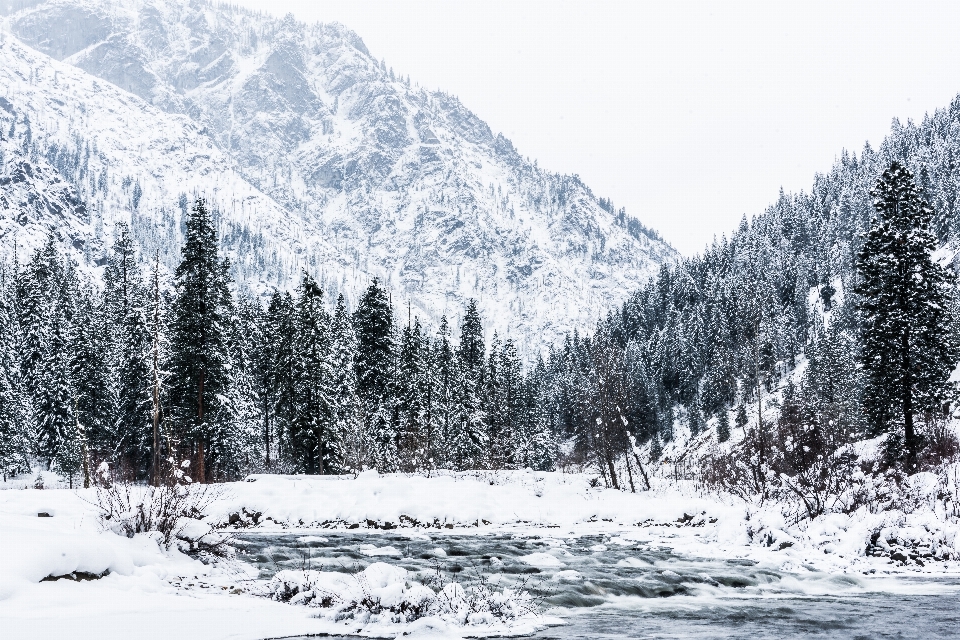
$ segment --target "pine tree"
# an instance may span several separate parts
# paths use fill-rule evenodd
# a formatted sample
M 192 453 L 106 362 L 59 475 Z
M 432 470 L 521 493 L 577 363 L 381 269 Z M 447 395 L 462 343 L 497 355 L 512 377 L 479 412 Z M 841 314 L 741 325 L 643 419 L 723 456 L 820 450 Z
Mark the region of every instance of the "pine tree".
M 248 356 L 250 360 L 248 366 L 250 372 L 252 387 L 262 424 L 260 435 L 265 466 L 269 469 L 273 463 L 271 437 L 273 425 L 273 400 L 271 384 L 272 376 L 272 351 L 276 340 L 271 334 L 268 316 L 258 300 L 249 300 L 241 305 L 240 311 L 249 343 Z
M 0 471 L 5 482 L 9 476 L 29 471 L 29 436 L 27 429 L 32 420 L 31 411 L 32 407 L 22 382 L 17 355 L 17 348 L 19 341 L 19 330 L 13 306 L 12 283 L 8 282 L 9 273 L 4 268 L 0 273 Z
M 727 410 L 724 408 L 720 410 L 716 434 L 718 442 L 723 443 L 729 440 L 730 436 L 730 427 L 729 418 Z
M 482 395 L 484 384 L 484 367 L 485 349 L 482 331 L 482 325 L 475 300 L 470 299 L 461 328 L 460 341 L 458 345 L 456 362 L 458 383 L 455 389 L 455 412 L 450 439 L 450 450 L 451 460 L 456 468 L 461 470 L 482 467 L 485 463 L 487 448 L 486 417 L 482 404 Z
M 151 345 L 145 310 L 147 296 L 136 260 L 136 248 L 126 225 L 119 225 L 118 236 L 104 272 L 104 306 L 106 321 L 112 340 L 110 346 L 110 362 L 113 373 L 112 386 L 115 404 L 112 427 L 115 453 L 121 465 L 129 468 L 137 479 L 145 478 L 150 468 L 152 451 L 151 380 L 149 364 Z M 95 435 L 99 430 L 95 429 L 90 432 Z M 94 443 L 100 439 L 94 436 Z
M 523 429 L 522 424 L 526 393 L 536 393 L 540 390 L 526 386 L 521 363 L 515 344 L 508 338 L 496 352 L 491 347 L 491 360 L 496 356 L 496 403 L 488 407 L 488 411 L 493 415 L 497 416 L 496 420 L 499 446 L 494 442 L 494 432 L 489 432 L 491 458 L 495 461 L 493 467 L 514 468 L 518 467 L 519 459 L 516 454 Z M 539 434 L 542 430 L 542 425 L 536 424 L 535 433 Z
M 273 439 L 278 447 L 277 457 L 286 456 L 286 452 L 283 446 L 287 441 L 293 424 L 297 399 L 296 394 L 296 383 L 297 379 L 295 345 L 298 330 L 296 321 L 293 298 L 288 292 L 274 292 L 267 313 L 267 327 L 265 331 L 265 340 L 269 341 L 269 355 L 268 390 L 274 417 Z M 271 433 L 268 429 L 267 435 L 268 447 L 271 440 Z
M 203 199 L 198 197 L 187 221 L 187 239 L 182 251 L 182 260 L 175 272 L 176 297 L 172 312 L 169 367 L 171 404 L 179 432 L 191 446 L 196 458 L 196 480 L 203 483 L 209 479 L 220 448 L 224 443 L 218 440 L 218 433 L 231 416 L 223 400 L 228 397 L 232 380 L 229 369 L 228 338 L 232 316 L 232 300 L 229 288 L 229 264 L 219 258 L 218 241 L 212 218 Z
M 398 430 L 398 453 L 403 470 L 412 472 L 423 468 L 427 462 L 426 423 L 427 415 L 424 379 L 426 375 L 426 347 L 419 319 L 415 319 L 412 324 L 408 318 L 407 326 L 401 330 L 400 345 L 395 390 L 397 400 Z
M 442 467 L 448 465 L 452 459 L 450 449 L 455 411 L 454 394 L 455 357 L 450 337 L 450 329 L 446 316 L 442 316 L 431 350 L 430 381 L 431 415 L 428 427 L 430 433 L 429 438 L 428 463 L 434 467 Z
M 331 452 L 330 473 L 336 473 L 353 469 L 359 470 L 366 455 L 366 444 L 362 430 L 359 402 L 356 391 L 356 381 L 354 367 L 355 338 L 350 317 L 346 309 L 342 293 L 338 298 L 330 330 L 330 365 L 332 377 L 330 387 L 333 406 L 333 422 L 328 445 Z M 333 466 L 337 459 L 340 459 L 339 467 Z
M 53 305 L 48 334 L 41 362 L 36 401 L 37 431 L 35 445 L 37 455 L 46 463 L 47 468 L 71 478 L 80 471 L 80 444 L 76 427 L 77 423 L 74 410 L 75 396 L 71 381 L 67 319 L 61 303 Z
M 547 370 L 542 358 L 538 358 L 537 364 L 523 381 L 521 391 L 520 419 L 515 426 L 519 436 L 514 438 L 515 443 L 513 455 L 517 467 L 528 467 L 538 471 L 550 471 L 554 470 L 558 452 L 557 441 L 551 428 L 547 411 L 545 407 L 548 401 L 546 396 Z
M 116 448 L 116 433 L 111 422 L 115 404 L 110 388 L 111 369 L 109 365 L 107 337 L 111 333 L 108 329 L 102 312 L 90 293 L 84 293 L 79 296 L 77 308 L 69 329 L 69 349 L 71 373 L 75 396 L 76 421 L 82 426 L 85 441 L 101 455 L 105 457 Z
M 364 416 L 364 430 L 371 435 L 371 456 L 377 469 L 382 472 L 395 471 L 398 466 L 394 387 L 395 349 L 393 318 L 393 311 L 386 292 L 380 285 L 379 280 L 374 279 L 365 292 L 353 316 L 353 324 L 357 343 L 354 362 L 357 390 Z
M 334 410 L 331 386 L 333 376 L 330 367 L 329 317 L 323 307 L 322 291 L 310 275 L 303 274 L 297 307 L 297 339 L 295 345 L 296 397 L 294 414 L 289 435 L 290 453 L 296 460 L 300 470 L 308 474 L 324 474 L 326 462 L 332 462 L 334 467 L 339 467 L 339 460 L 330 461 L 327 445 L 334 422 Z
M 375 403 L 383 399 L 391 385 L 394 351 L 393 326 L 393 311 L 385 290 L 375 278 L 365 292 L 353 316 L 353 322 L 357 343 L 355 366 L 358 393 L 366 403 Z
M 861 359 L 867 379 L 864 395 L 865 408 L 875 433 L 887 432 L 894 424 L 903 429 L 907 471 L 916 471 L 920 444 L 914 425 L 915 416 L 924 411 L 939 411 L 948 391 L 948 378 L 960 355 L 957 343 L 949 326 L 950 285 L 954 276 L 932 258 L 937 242 L 930 228 L 932 209 L 922 197 L 910 171 L 894 161 L 881 175 L 871 193 L 878 214 L 858 255 L 860 310 L 863 320 Z
M 62 274 L 62 267 L 54 239 L 51 235 L 42 249 L 36 252 L 26 267 L 25 272 L 21 277 L 18 273 L 17 295 L 20 314 L 19 324 L 21 328 L 21 366 L 27 391 L 33 399 L 38 394 L 49 331 L 51 309 Z

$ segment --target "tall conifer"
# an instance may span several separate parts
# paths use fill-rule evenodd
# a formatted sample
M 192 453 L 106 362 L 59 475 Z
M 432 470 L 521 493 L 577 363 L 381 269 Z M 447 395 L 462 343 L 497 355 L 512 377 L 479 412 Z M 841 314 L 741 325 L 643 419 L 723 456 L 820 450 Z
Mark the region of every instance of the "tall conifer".
M 947 394 L 949 376 L 960 355 L 956 341 L 949 327 L 950 286 L 954 275 L 932 259 L 937 240 L 930 229 L 932 209 L 922 197 L 910 171 L 898 162 L 893 162 L 883 173 L 871 192 L 877 215 L 858 255 L 860 309 L 863 321 L 861 359 L 867 378 L 864 403 L 875 433 L 902 428 L 907 470 L 916 470 L 920 444 L 915 425 L 915 417 L 925 411 L 938 411 Z
M 176 297 L 172 312 L 170 347 L 170 394 L 178 428 L 193 450 L 197 463 L 195 474 L 200 482 L 209 480 L 220 444 L 216 435 L 230 417 L 223 400 L 228 397 L 231 378 L 229 369 L 228 336 L 230 328 L 232 299 L 229 289 L 228 262 L 220 260 L 217 233 L 204 199 L 198 197 L 187 220 L 187 239 L 182 251 L 182 260 L 175 272 Z

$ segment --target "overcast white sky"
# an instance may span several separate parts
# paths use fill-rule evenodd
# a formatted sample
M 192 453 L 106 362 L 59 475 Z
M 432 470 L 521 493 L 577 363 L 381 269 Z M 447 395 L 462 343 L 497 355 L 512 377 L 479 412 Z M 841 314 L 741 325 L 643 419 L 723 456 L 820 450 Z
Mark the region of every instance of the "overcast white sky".
M 553 171 L 579 174 L 596 194 L 608 197 L 658 231 L 685 255 L 700 251 L 712 238 L 734 229 L 741 216 L 762 212 L 782 187 L 790 192 L 810 188 L 814 172 L 827 170 L 843 148 L 859 151 L 867 140 L 877 145 L 895 118 L 919 120 L 960 93 L 960 2 L 710 2 L 430 0 L 231 0 L 242 5 L 281 15 L 290 12 L 303 21 L 339 21 L 359 33 L 373 55 L 427 89 L 440 89 L 457 96 L 497 132 L 504 132 L 521 152 Z

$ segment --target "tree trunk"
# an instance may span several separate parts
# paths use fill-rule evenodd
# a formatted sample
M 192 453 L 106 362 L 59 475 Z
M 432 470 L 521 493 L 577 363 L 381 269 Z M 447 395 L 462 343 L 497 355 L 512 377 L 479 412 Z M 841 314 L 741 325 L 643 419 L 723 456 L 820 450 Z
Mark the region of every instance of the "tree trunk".
M 201 372 L 199 383 L 198 408 L 198 425 L 201 431 L 198 441 L 198 460 L 197 481 L 201 483 L 205 483 L 205 462 L 204 449 L 203 421 L 203 400 L 204 376 Z
M 651 487 L 648 476 L 645 470 L 641 461 L 640 457 L 634 451 L 634 456 L 643 478 L 646 486 L 646 490 L 650 490 Z
M 916 436 L 914 426 L 914 411 L 912 399 L 912 380 L 911 361 L 909 347 L 909 333 L 905 331 L 901 338 L 901 345 L 904 371 L 903 380 L 903 396 L 902 400 L 903 406 L 906 455 L 907 453 L 906 468 L 909 474 L 917 471 L 917 464 L 918 456 Z
M 634 484 L 631 464 L 629 454 L 625 456 L 626 460 L 626 464 L 627 468 L 629 485 L 632 493 L 636 493 L 635 485 Z

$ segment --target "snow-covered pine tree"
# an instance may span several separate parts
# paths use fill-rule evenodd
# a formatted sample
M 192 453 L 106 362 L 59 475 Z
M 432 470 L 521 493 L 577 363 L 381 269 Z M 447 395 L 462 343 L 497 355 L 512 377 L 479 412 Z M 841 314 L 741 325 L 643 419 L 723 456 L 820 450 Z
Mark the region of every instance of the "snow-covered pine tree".
M 249 360 L 247 367 L 258 415 L 261 421 L 259 438 L 261 443 L 265 466 L 269 469 L 274 461 L 271 438 L 274 414 L 271 390 L 272 370 L 272 352 L 274 345 L 267 314 L 258 299 L 241 301 L 238 312 L 242 319 L 248 344 L 246 353 Z
M 51 309 L 62 274 L 62 266 L 54 237 L 51 235 L 42 249 L 37 251 L 26 266 L 24 274 L 18 274 L 17 293 L 17 304 L 20 314 L 19 323 L 21 330 L 20 360 L 26 388 L 32 399 L 36 397 L 43 372 L 42 365 L 46 352 L 51 314 Z
M 718 413 L 718 424 L 716 432 L 718 442 L 723 443 L 729 440 L 730 436 L 730 426 L 728 413 L 725 408 Z
M 837 436 L 846 441 L 861 438 L 865 427 L 861 402 L 863 382 L 861 372 L 857 365 L 857 343 L 847 332 L 840 329 L 837 323 L 833 323 L 828 329 L 819 328 L 814 334 L 814 339 L 807 349 L 808 363 L 801 383 L 802 401 L 822 425 L 832 424 Z
M 136 479 L 145 479 L 150 470 L 153 443 L 152 432 L 152 382 L 149 361 L 152 345 L 146 317 L 146 304 L 149 296 L 144 287 L 137 261 L 135 244 L 126 225 L 120 224 L 118 228 L 118 235 L 104 271 L 104 312 L 111 339 L 109 346 L 109 358 L 113 375 L 110 386 L 114 396 L 114 408 L 112 425 L 115 462 L 121 467 L 127 468 Z M 91 431 L 92 441 L 97 442 L 96 431 Z
M 523 431 L 521 424 L 524 405 L 525 382 L 520 359 L 512 339 L 507 338 L 497 352 L 497 382 L 496 386 L 498 399 L 497 405 L 489 407 L 489 412 L 499 414 L 498 422 L 500 445 L 494 444 L 492 432 L 490 436 L 490 451 L 494 461 L 493 467 L 516 468 L 520 461 L 516 454 L 519 433 Z M 538 435 L 541 429 L 539 424 L 537 428 Z
M 515 438 L 514 455 L 517 467 L 529 467 L 537 471 L 552 471 L 555 467 L 558 451 L 556 438 L 550 426 L 547 404 L 547 370 L 542 358 L 538 358 L 537 363 L 522 382 L 520 416 L 516 430 L 522 440 Z
M 455 412 L 454 376 L 455 372 L 455 359 L 449 326 L 446 316 L 442 316 L 438 330 L 430 351 L 430 400 L 429 443 L 428 461 L 432 467 L 443 467 L 449 465 L 451 458 L 450 444 L 453 432 L 452 428 Z
M 365 435 L 362 431 L 362 423 L 359 403 L 356 391 L 356 381 L 354 367 L 355 337 L 350 317 L 347 311 L 342 293 L 338 298 L 330 330 L 330 365 L 332 377 L 330 387 L 333 406 L 333 422 L 331 430 L 329 444 L 331 455 L 330 473 L 339 473 L 345 470 L 360 470 L 366 457 L 367 445 Z M 339 468 L 332 465 L 338 458 L 342 461 Z
M 363 411 L 365 430 L 372 435 L 372 455 L 376 468 L 382 472 L 397 470 L 396 439 L 393 411 L 395 402 L 393 394 L 394 382 L 393 376 L 395 352 L 394 341 L 393 311 L 386 291 L 375 278 L 365 291 L 352 318 L 357 344 L 354 362 L 358 393 Z
M 13 303 L 14 294 L 11 274 L 4 266 L 0 272 L 0 471 L 5 482 L 9 476 L 29 471 L 29 435 L 27 430 L 32 421 L 32 407 L 23 384 L 17 352 L 19 341 L 19 329 Z
M 461 335 L 456 354 L 455 412 L 450 439 L 450 451 L 451 461 L 457 470 L 483 468 L 487 451 L 486 416 L 483 410 L 482 399 L 484 384 L 485 345 L 483 337 L 482 324 L 475 299 L 471 299 L 468 304 L 461 327 Z
M 223 422 L 230 419 L 230 413 L 222 401 L 228 397 L 232 381 L 229 366 L 228 338 L 232 316 L 232 299 L 229 287 L 229 263 L 220 260 L 217 233 L 204 199 L 198 197 L 188 218 L 186 242 L 182 250 L 182 260 L 175 272 L 176 297 L 173 305 L 170 332 L 169 391 L 176 428 L 196 459 L 196 481 L 205 482 L 210 479 L 223 443 L 216 441 Z
M 290 454 L 300 471 L 309 474 L 324 474 L 328 461 L 334 467 L 339 467 L 340 460 L 331 460 L 328 444 L 335 420 L 331 385 L 334 379 L 330 365 L 330 319 L 323 306 L 322 290 L 313 278 L 304 272 L 298 294 L 297 307 L 297 339 L 294 345 L 296 380 L 296 399 L 293 419 L 288 437 Z
M 950 329 L 949 306 L 954 275 L 932 258 L 937 242 L 930 228 L 932 209 L 922 197 L 910 171 L 895 160 L 881 175 L 871 192 L 878 213 L 858 255 L 860 310 L 863 320 L 861 361 L 866 375 L 864 406 L 875 434 L 902 428 L 906 470 L 917 470 L 920 442 L 915 427 L 915 417 L 924 411 L 939 412 L 948 392 L 948 378 L 960 355 L 955 335 Z
M 258 449 L 259 437 L 259 428 L 262 423 L 250 352 L 252 343 L 251 319 L 247 311 L 248 303 L 242 300 L 240 305 L 230 305 L 231 316 L 228 326 L 228 369 L 230 377 L 230 384 L 223 401 L 224 416 L 215 426 L 213 441 L 220 443 L 216 461 L 222 478 L 239 478 L 257 465 L 260 454 Z
M 505 468 L 507 456 L 512 445 L 506 424 L 509 419 L 509 411 L 505 401 L 506 392 L 502 387 L 501 372 L 501 344 L 498 333 L 494 331 L 483 375 L 483 384 L 481 404 L 486 423 L 486 440 L 489 448 L 485 453 L 486 464 L 493 469 Z
M 426 426 L 427 412 L 424 380 L 427 375 L 426 346 L 419 319 L 412 321 L 408 317 L 408 324 L 400 331 L 400 344 L 395 389 L 397 401 L 397 411 L 398 453 L 401 469 L 410 472 L 423 469 L 427 462 L 427 430 Z
M 81 426 L 85 440 L 98 457 L 109 457 L 117 448 L 116 432 L 112 420 L 115 405 L 110 383 L 111 371 L 108 360 L 108 337 L 112 332 L 108 329 L 101 306 L 91 291 L 81 291 L 79 295 L 74 315 L 69 328 L 69 355 L 75 402 L 76 420 Z
M 62 301 L 57 300 L 50 309 L 49 328 L 39 368 L 39 376 L 35 402 L 37 429 L 35 444 L 36 455 L 45 462 L 47 467 L 71 479 L 81 470 L 80 446 L 74 409 L 75 395 L 71 380 L 71 372 L 68 334 L 69 328 Z
M 274 292 L 267 313 L 267 327 L 265 331 L 265 339 L 268 343 L 269 355 L 268 390 L 274 417 L 273 432 L 267 431 L 268 447 L 270 442 L 274 442 L 277 448 L 276 459 L 284 459 L 288 458 L 285 446 L 293 423 L 296 404 L 296 362 L 295 343 L 297 339 L 297 326 L 293 299 L 289 292 Z

